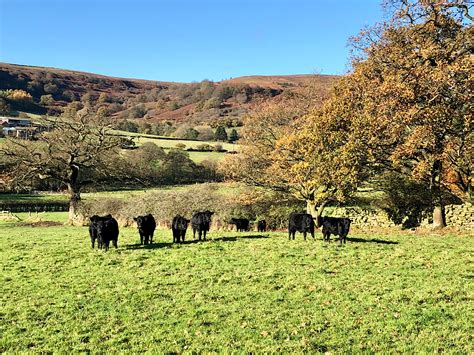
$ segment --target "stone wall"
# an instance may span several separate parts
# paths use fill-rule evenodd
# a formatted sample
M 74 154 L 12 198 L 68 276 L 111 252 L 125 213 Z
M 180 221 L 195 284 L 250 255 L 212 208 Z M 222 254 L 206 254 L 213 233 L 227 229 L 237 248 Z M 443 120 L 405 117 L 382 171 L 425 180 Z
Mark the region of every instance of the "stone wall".
M 351 219 L 353 225 L 360 226 L 385 227 L 393 227 L 395 225 L 389 218 L 386 212 L 382 210 L 374 208 L 352 207 L 335 207 L 335 208 L 326 208 L 323 215 L 337 217 L 347 217 Z M 459 227 L 474 229 L 474 204 L 466 203 L 461 205 L 447 205 L 445 209 L 446 215 L 446 222 L 448 226 Z M 431 216 L 427 216 L 422 220 L 421 225 L 428 225 L 432 223 Z
M 354 206 L 355 207 L 342 207 L 328 208 L 323 211 L 323 216 L 340 217 L 346 217 L 351 219 L 351 225 L 362 226 L 385 227 L 396 226 L 389 218 L 386 212 L 381 210 L 369 208 L 358 207 Z
M 474 229 L 474 204 L 466 203 L 461 205 L 448 205 L 445 210 L 446 214 L 446 221 L 447 225 L 449 225 Z

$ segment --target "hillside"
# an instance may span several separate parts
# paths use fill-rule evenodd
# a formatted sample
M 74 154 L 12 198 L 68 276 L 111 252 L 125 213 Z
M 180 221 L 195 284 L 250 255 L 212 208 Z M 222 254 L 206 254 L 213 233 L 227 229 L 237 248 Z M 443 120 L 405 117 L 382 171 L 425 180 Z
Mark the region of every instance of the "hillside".
M 216 82 L 205 80 L 193 83 L 180 83 L 120 78 L 76 71 L 52 68 L 28 66 L 0 63 L 0 89 L 3 111 L 8 110 L 11 115 L 21 114 L 59 115 L 68 107 L 77 110 L 86 105 L 102 115 L 112 117 L 121 122 L 132 121 L 128 128 L 132 131 L 136 129 L 130 125 L 160 125 L 154 133 L 167 135 L 184 124 L 188 127 L 215 127 L 219 125 L 230 127 L 239 127 L 242 123 L 241 117 L 256 104 L 268 100 L 272 100 L 287 91 L 297 90 L 311 83 L 325 93 L 336 76 L 320 75 L 261 76 L 247 76 Z M 15 94 L 4 90 L 23 90 Z

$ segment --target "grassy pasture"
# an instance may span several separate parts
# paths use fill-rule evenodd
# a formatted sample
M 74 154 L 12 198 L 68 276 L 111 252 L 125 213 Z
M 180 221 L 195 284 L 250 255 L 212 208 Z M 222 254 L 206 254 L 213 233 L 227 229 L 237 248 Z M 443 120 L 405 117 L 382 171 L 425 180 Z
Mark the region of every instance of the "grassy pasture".
M 176 148 L 176 144 L 183 144 L 188 148 L 197 149 L 198 145 L 207 144 L 214 146 L 218 144 L 222 146 L 222 148 L 230 152 L 238 150 L 238 145 L 224 142 L 206 141 L 199 141 L 175 139 L 167 137 L 163 137 L 147 134 L 143 134 L 120 131 L 113 131 L 120 135 L 128 136 L 134 139 L 135 143 L 139 146 L 147 142 L 151 142 L 165 149 Z M 210 160 L 219 161 L 223 159 L 226 153 L 224 152 L 216 152 L 212 151 L 208 152 L 201 152 L 189 151 L 190 158 L 198 164 L 204 160 Z
M 471 312 L 473 307 L 472 264 L 473 247 L 472 236 L 438 235 L 419 235 L 397 232 L 388 233 L 353 230 L 345 247 L 334 243 L 325 244 L 319 239 L 304 242 L 299 234 L 296 241 L 288 241 L 285 233 L 258 233 L 213 232 L 208 242 L 172 245 L 169 231 L 157 231 L 153 247 L 137 246 L 138 236 L 134 228 L 121 229 L 118 249 L 107 252 L 90 249 L 87 228 L 65 226 L 60 223 L 67 217 L 64 213 L 48 213 L 38 222 L 25 220 L 27 214 L 21 214 L 22 221 L 0 221 L 0 252 L 2 292 L 0 298 L 0 351 L 161 351 L 257 351 L 261 352 L 292 351 L 353 352 L 357 351 L 430 352 L 438 351 L 473 353 Z

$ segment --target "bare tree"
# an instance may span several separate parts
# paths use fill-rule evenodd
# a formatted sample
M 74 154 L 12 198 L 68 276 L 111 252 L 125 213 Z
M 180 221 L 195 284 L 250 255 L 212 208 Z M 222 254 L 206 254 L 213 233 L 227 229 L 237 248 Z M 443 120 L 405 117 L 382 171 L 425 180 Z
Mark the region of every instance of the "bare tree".
M 74 118 L 62 117 L 51 122 L 51 130 L 40 135 L 38 141 L 28 141 L 10 138 L 0 147 L 0 155 L 5 166 L 3 174 L 5 183 L 11 186 L 27 185 L 36 179 L 46 179 L 56 181 L 68 188 L 69 196 L 69 223 L 77 217 L 77 205 L 81 198 L 81 190 L 85 185 L 98 182 L 102 179 L 110 175 L 110 166 L 114 159 L 119 157 L 118 152 L 120 144 L 120 139 L 110 133 L 110 129 L 108 124 L 87 113 Z

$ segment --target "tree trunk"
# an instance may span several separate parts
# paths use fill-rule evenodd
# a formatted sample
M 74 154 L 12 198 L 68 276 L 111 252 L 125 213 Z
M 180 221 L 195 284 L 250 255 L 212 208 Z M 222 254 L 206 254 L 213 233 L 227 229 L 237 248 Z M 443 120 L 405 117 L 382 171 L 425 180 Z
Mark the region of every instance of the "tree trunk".
M 320 220 L 323 210 L 324 212 L 324 209 L 329 202 L 329 200 L 326 200 L 322 202 L 322 203 L 319 207 L 316 214 L 316 224 L 317 228 L 320 228 L 321 226 L 321 218 Z
M 314 198 L 314 194 L 312 194 L 309 199 L 306 200 L 306 210 L 308 214 L 311 214 L 316 221 L 316 225 L 319 229 L 320 225 L 320 217 L 325 207 L 329 202 L 329 200 L 326 200 L 322 202 L 320 206 L 316 210 L 316 202 Z
M 68 222 L 72 224 L 77 217 L 77 210 L 78 204 L 81 198 L 80 197 L 80 190 L 78 186 L 72 184 L 68 184 L 69 200 Z
M 70 165 L 70 169 L 71 169 L 69 177 L 70 181 L 67 185 L 70 199 L 69 202 L 69 211 L 68 221 L 71 225 L 77 217 L 77 210 L 78 204 L 80 200 L 80 189 L 81 187 L 79 182 L 78 184 L 79 176 L 79 167 L 71 161 Z
M 442 167 L 442 163 L 440 160 L 436 160 L 433 164 L 431 178 L 431 182 L 430 186 L 433 206 L 433 228 L 442 228 L 446 227 L 444 205 L 442 200 L 441 179 Z
M 307 200 L 306 201 L 306 212 L 314 217 L 317 217 L 316 206 L 316 201 L 315 203 L 314 199 L 309 199 Z

